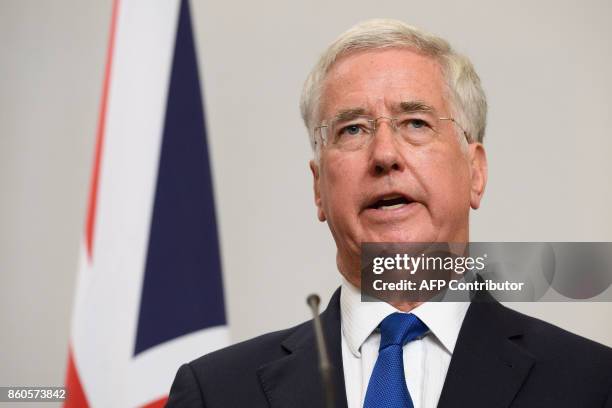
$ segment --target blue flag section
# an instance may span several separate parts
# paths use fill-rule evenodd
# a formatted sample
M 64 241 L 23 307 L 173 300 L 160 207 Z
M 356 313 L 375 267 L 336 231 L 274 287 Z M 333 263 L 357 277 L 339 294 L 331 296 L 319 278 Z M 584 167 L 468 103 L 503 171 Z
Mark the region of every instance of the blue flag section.
M 167 341 L 192 332 L 226 323 L 221 272 L 221 267 L 212 183 L 197 63 L 188 0 L 182 0 L 181 4 L 169 89 L 158 174 L 144 277 L 134 355 Z

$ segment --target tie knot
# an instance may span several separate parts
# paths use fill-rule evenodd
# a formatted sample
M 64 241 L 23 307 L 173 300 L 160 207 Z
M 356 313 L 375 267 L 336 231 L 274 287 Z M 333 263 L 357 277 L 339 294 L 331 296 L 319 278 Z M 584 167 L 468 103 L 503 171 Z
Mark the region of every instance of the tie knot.
M 380 324 L 381 340 L 379 351 L 391 345 L 403 346 L 407 343 L 421 336 L 427 332 L 428 328 L 415 314 L 396 313 L 387 316 Z

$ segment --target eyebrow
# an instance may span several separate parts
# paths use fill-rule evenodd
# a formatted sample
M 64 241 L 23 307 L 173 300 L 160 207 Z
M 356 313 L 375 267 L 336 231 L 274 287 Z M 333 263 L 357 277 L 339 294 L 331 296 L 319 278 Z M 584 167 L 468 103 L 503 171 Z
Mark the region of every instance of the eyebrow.
M 427 113 L 432 114 L 436 111 L 434 108 L 423 101 L 417 100 L 412 101 L 401 101 L 394 110 L 399 113 Z M 356 107 L 358 108 L 349 108 L 340 110 L 334 117 L 335 120 L 342 121 L 349 121 L 357 117 L 367 115 L 367 109 Z
M 431 113 L 435 112 L 435 108 L 422 101 L 416 100 L 414 101 L 404 101 L 399 103 L 399 107 L 398 111 L 402 113 L 413 113 L 417 112 L 426 113 Z
M 344 109 L 339 111 L 334 117 L 334 119 L 341 121 L 346 121 L 354 119 L 355 117 L 362 116 L 366 114 L 366 110 L 363 108 L 347 108 L 349 109 Z

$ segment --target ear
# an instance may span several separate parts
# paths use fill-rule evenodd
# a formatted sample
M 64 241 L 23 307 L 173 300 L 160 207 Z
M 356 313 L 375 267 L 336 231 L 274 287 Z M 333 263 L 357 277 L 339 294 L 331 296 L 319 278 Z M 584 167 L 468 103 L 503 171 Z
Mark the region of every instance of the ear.
M 471 181 L 470 204 L 473 209 L 478 209 L 484 193 L 488 175 L 488 168 L 486 154 L 484 147 L 481 143 L 473 143 L 469 145 L 469 151 L 470 169 Z
M 326 217 L 323 209 L 320 191 L 320 172 L 319 165 L 314 162 L 314 160 L 310 160 L 309 164 L 313 177 L 314 200 L 317 210 L 318 219 L 322 222 L 326 221 Z

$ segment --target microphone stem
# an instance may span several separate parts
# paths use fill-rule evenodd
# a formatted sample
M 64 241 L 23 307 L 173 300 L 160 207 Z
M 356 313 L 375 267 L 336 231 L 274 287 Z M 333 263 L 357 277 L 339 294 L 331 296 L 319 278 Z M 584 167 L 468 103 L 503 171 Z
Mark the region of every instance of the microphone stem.
M 319 355 L 319 369 L 321 374 L 327 408 L 334 408 L 334 392 L 332 374 L 333 369 L 330 363 L 329 359 L 324 335 L 319 314 L 319 308 L 320 298 L 316 295 L 311 295 L 307 298 L 307 302 L 311 309 L 313 316 L 313 320 L 316 342 Z

